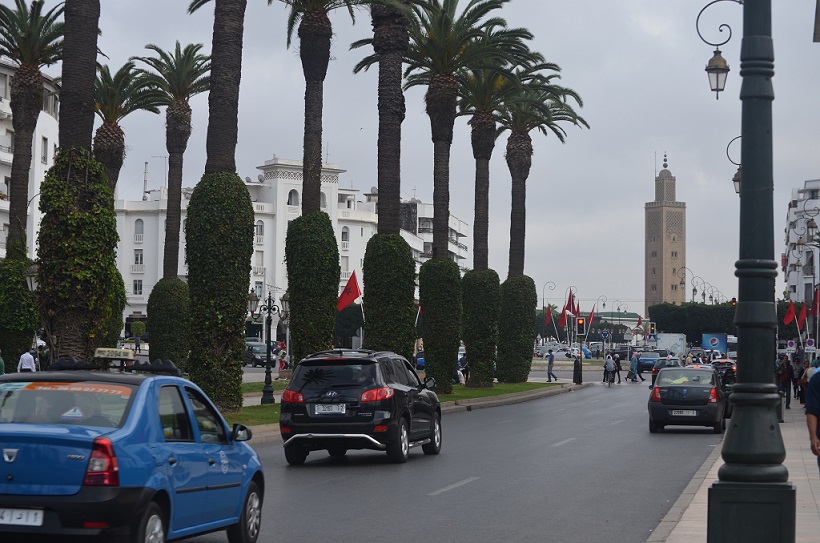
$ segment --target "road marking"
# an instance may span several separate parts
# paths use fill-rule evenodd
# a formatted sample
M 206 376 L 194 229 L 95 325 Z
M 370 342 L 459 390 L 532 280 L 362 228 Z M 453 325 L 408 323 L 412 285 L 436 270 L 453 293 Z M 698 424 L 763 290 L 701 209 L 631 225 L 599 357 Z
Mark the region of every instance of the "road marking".
M 445 492 L 459 487 L 477 480 L 480 478 L 478 477 L 470 477 L 463 480 L 435 491 L 428 494 L 428 496 L 435 496 Z
M 601 400 L 593 400 L 588 403 L 596 403 Z
M 576 439 L 577 438 L 570 438 L 554 444 L 552 444 L 552 447 L 557 447 L 570 442 Z
M 622 420 L 618 420 L 611 423 L 611 425 L 619 424 L 620 423 L 624 422 L 623 418 Z
M 554 411 L 555 412 L 560 412 L 566 410 L 566 408 L 561 408 Z
M 506 423 L 513 422 L 513 419 L 509 419 L 507 420 L 503 420 L 496 423 L 497 424 L 501 424 Z

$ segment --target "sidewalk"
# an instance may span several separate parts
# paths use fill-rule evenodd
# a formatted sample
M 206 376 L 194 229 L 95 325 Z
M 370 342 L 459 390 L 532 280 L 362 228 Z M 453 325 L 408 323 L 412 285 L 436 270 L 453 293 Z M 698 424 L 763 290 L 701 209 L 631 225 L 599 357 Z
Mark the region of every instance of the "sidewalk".
M 816 458 L 811 452 L 803 407 L 793 400 L 791 410 L 784 410 L 784 422 L 779 424 L 786 451 L 784 465 L 789 471 L 788 479 L 796 488 L 796 543 L 820 541 L 820 473 Z M 707 541 L 708 489 L 717 479 L 718 468 L 724 463 L 720 455 L 721 447 L 716 447 L 666 516 L 648 539 L 646 543 L 690 543 L 694 541 Z

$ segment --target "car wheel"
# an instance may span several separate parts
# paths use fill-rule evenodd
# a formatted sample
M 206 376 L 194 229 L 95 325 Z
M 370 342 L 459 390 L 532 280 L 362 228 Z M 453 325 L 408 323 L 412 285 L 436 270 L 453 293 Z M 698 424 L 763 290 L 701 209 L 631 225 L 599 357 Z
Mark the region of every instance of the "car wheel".
M 166 535 L 165 530 L 166 525 L 165 516 L 161 508 L 157 503 L 152 501 L 147 506 L 141 518 L 133 539 L 134 543 L 164 543 Z
M 251 480 L 238 523 L 228 528 L 227 533 L 229 543 L 256 543 L 260 532 L 262 508 L 262 499 L 257 484 Z
M 649 420 L 649 432 L 652 433 L 657 433 L 659 429 L 659 427 L 657 423 L 653 421 Z
M 409 438 L 406 420 L 404 418 L 400 418 L 398 435 L 396 440 L 387 445 L 387 453 L 390 460 L 395 463 L 404 463 L 407 461 L 409 454 Z
M 343 457 L 346 455 L 347 449 L 341 448 L 330 448 L 332 449 L 328 449 L 328 452 L 331 457 Z
M 284 449 L 287 462 L 291 465 L 301 465 L 305 462 L 308 452 L 296 446 L 291 446 Z
M 433 419 L 430 440 L 430 442 L 422 446 L 423 454 L 432 455 L 439 454 L 441 449 L 442 437 L 440 418 L 440 414 L 436 413 Z

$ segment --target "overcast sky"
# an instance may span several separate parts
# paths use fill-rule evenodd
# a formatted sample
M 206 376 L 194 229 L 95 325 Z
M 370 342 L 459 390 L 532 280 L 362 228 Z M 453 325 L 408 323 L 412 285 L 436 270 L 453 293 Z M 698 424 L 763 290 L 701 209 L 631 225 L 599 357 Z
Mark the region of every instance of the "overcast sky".
M 731 69 L 725 91 L 717 101 L 709 89 L 704 68 L 714 49 L 699 39 L 694 22 L 707 0 L 576 0 L 572 2 L 513 0 L 499 12 L 511 26 L 528 28 L 536 36 L 530 46 L 563 69 L 560 83 L 577 91 L 585 102 L 580 114 L 590 123 L 590 130 L 567 126 L 567 143 L 533 133 L 534 157 L 527 188 L 526 274 L 535 280 L 539 297 L 562 305 L 566 290 L 574 285 L 585 313 L 602 294 L 632 311 L 643 312 L 644 278 L 644 203 L 654 200 L 654 179 L 667 152 L 669 169 L 677 179 L 677 199 L 687 204 L 687 266 L 729 298 L 738 295 L 734 267 L 738 251 L 738 198 L 730 181 L 737 168 L 727 158 L 727 143 L 740 134 L 739 55 L 742 30 L 742 6 L 728 1 L 711 6 L 701 17 L 701 31 L 710 42 L 724 40 L 717 27 L 728 23 L 735 35 L 722 49 Z M 287 7 L 282 2 L 247 1 L 236 161 L 239 176 L 256 179 L 258 166 L 274 155 L 284 159 L 302 159 L 304 84 L 296 34 L 291 49 L 286 48 Z M 773 32 L 775 53 L 774 172 L 775 259 L 779 261 L 790 189 L 820 175 L 818 144 L 818 97 L 820 93 L 820 44 L 812 43 L 815 0 L 773 1 Z M 358 10 L 355 26 L 344 9 L 331 14 L 335 36 L 325 85 L 324 134 L 326 160 L 348 171 L 339 178 L 342 185 L 365 191 L 376 185 L 376 70 L 354 76 L 351 69 L 369 50 L 349 51 L 350 42 L 372 35 L 368 10 Z M 149 42 L 171 51 L 176 40 L 211 47 L 213 7 L 209 6 L 187 16 L 188 0 L 142 0 L 131 2 L 102 1 L 100 49 L 110 58 L 100 60 L 116 70 L 132 55 L 146 55 Z M 138 112 L 123 121 L 128 152 L 119 180 L 119 198 L 140 200 L 146 161 L 149 190 L 165 184 L 164 110 L 160 115 Z M 432 202 L 432 147 L 421 87 L 408 92 L 402 144 L 402 197 Z M 505 134 L 498 141 L 490 169 L 490 265 L 505 280 L 508 266 L 510 183 L 504 156 Z M 451 212 L 469 224 L 470 236 L 463 241 L 472 249 L 474 162 L 465 118 L 457 120 L 451 159 Z M 184 160 L 184 186 L 194 186 L 204 170 L 208 96 L 202 95 L 192 101 L 194 130 Z M 728 149 L 735 163 L 740 161 L 739 140 Z M 782 297 L 784 282 L 781 271 L 776 284 L 777 298 Z M 691 298 L 691 275 L 687 273 L 687 299 Z M 544 288 L 549 280 L 557 289 Z

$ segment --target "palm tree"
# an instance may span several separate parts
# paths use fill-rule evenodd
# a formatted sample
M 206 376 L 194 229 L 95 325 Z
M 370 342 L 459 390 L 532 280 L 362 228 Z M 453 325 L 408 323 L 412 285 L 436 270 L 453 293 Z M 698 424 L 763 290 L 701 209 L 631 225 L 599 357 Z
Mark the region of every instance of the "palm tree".
M 59 4 L 43 15 L 43 0 L 33 0 L 29 11 L 24 0 L 16 0 L 16 11 L 5 5 L 0 5 L 0 54 L 17 63 L 18 67 L 11 83 L 12 124 L 15 132 L 15 141 L 10 180 L 9 227 L 6 256 L 11 259 L 26 259 L 25 223 L 27 218 L 29 174 L 31 165 L 33 136 L 43 103 L 44 83 L 40 68 L 54 63 L 61 58 L 62 50 L 63 22 L 57 20 L 63 14 L 63 6 Z
M 566 133 L 561 124 L 568 123 L 589 128 L 587 122 L 577 114 L 566 100 L 571 97 L 581 108 L 583 104 L 579 95 L 573 90 L 552 84 L 552 80 L 559 77 L 556 73 L 548 76 L 541 76 L 523 84 L 518 95 L 506 101 L 498 119 L 502 129 L 510 131 L 506 148 L 506 159 L 511 176 L 511 215 L 508 278 L 524 275 L 525 238 L 526 224 L 526 182 L 529 175 L 533 150 L 530 132 L 535 129 L 545 135 L 551 132 L 564 144 Z
M 100 65 L 95 85 L 96 103 L 96 112 L 103 122 L 94 135 L 94 155 L 105 166 L 108 178 L 108 186 L 113 192 L 117 184 L 119 173 L 123 163 L 125 154 L 125 135 L 119 123 L 125 117 L 134 111 L 143 110 L 158 114 L 159 110 L 158 106 L 163 104 L 164 95 L 162 90 L 151 80 L 146 77 L 142 71 L 137 69 L 132 61 L 128 61 L 112 76 L 108 65 Z
M 64 4 L 65 25 L 64 30 L 63 55 L 60 98 L 59 133 L 60 146 L 63 150 L 72 148 L 91 150 L 92 136 L 94 123 L 96 66 L 98 24 L 100 13 L 100 0 L 66 0 Z
M 167 106 L 166 113 L 166 148 L 169 156 L 168 193 L 163 268 L 163 278 L 177 277 L 179 260 L 179 237 L 181 217 L 181 196 L 183 165 L 183 157 L 192 131 L 191 120 L 192 111 L 188 101 L 195 95 L 208 90 L 210 83 L 210 57 L 199 53 L 203 44 L 188 44 L 183 51 L 178 40 L 173 53 L 164 51 L 151 43 L 145 47 L 155 52 L 158 57 L 134 57 L 133 60 L 138 60 L 150 66 L 154 71 L 142 71 L 147 80 L 162 91 L 163 95 L 162 103 Z
M 411 21 L 411 47 L 406 59 L 409 66 L 405 71 L 407 81 L 405 88 L 421 85 L 427 85 L 425 97 L 426 108 L 431 124 L 432 139 L 434 146 L 434 163 L 433 178 L 434 184 L 433 259 L 448 259 L 449 185 L 449 158 L 455 120 L 458 91 L 457 73 L 466 68 L 494 63 L 501 64 L 512 61 L 515 52 L 524 49 L 523 40 L 531 38 L 531 34 L 523 29 L 506 29 L 505 20 L 498 18 L 484 19 L 491 12 L 502 7 L 508 0 L 470 0 L 461 14 L 457 15 L 459 0 L 432 0 L 412 5 L 416 16 Z M 485 39 L 485 28 L 503 28 L 494 34 L 494 40 Z

